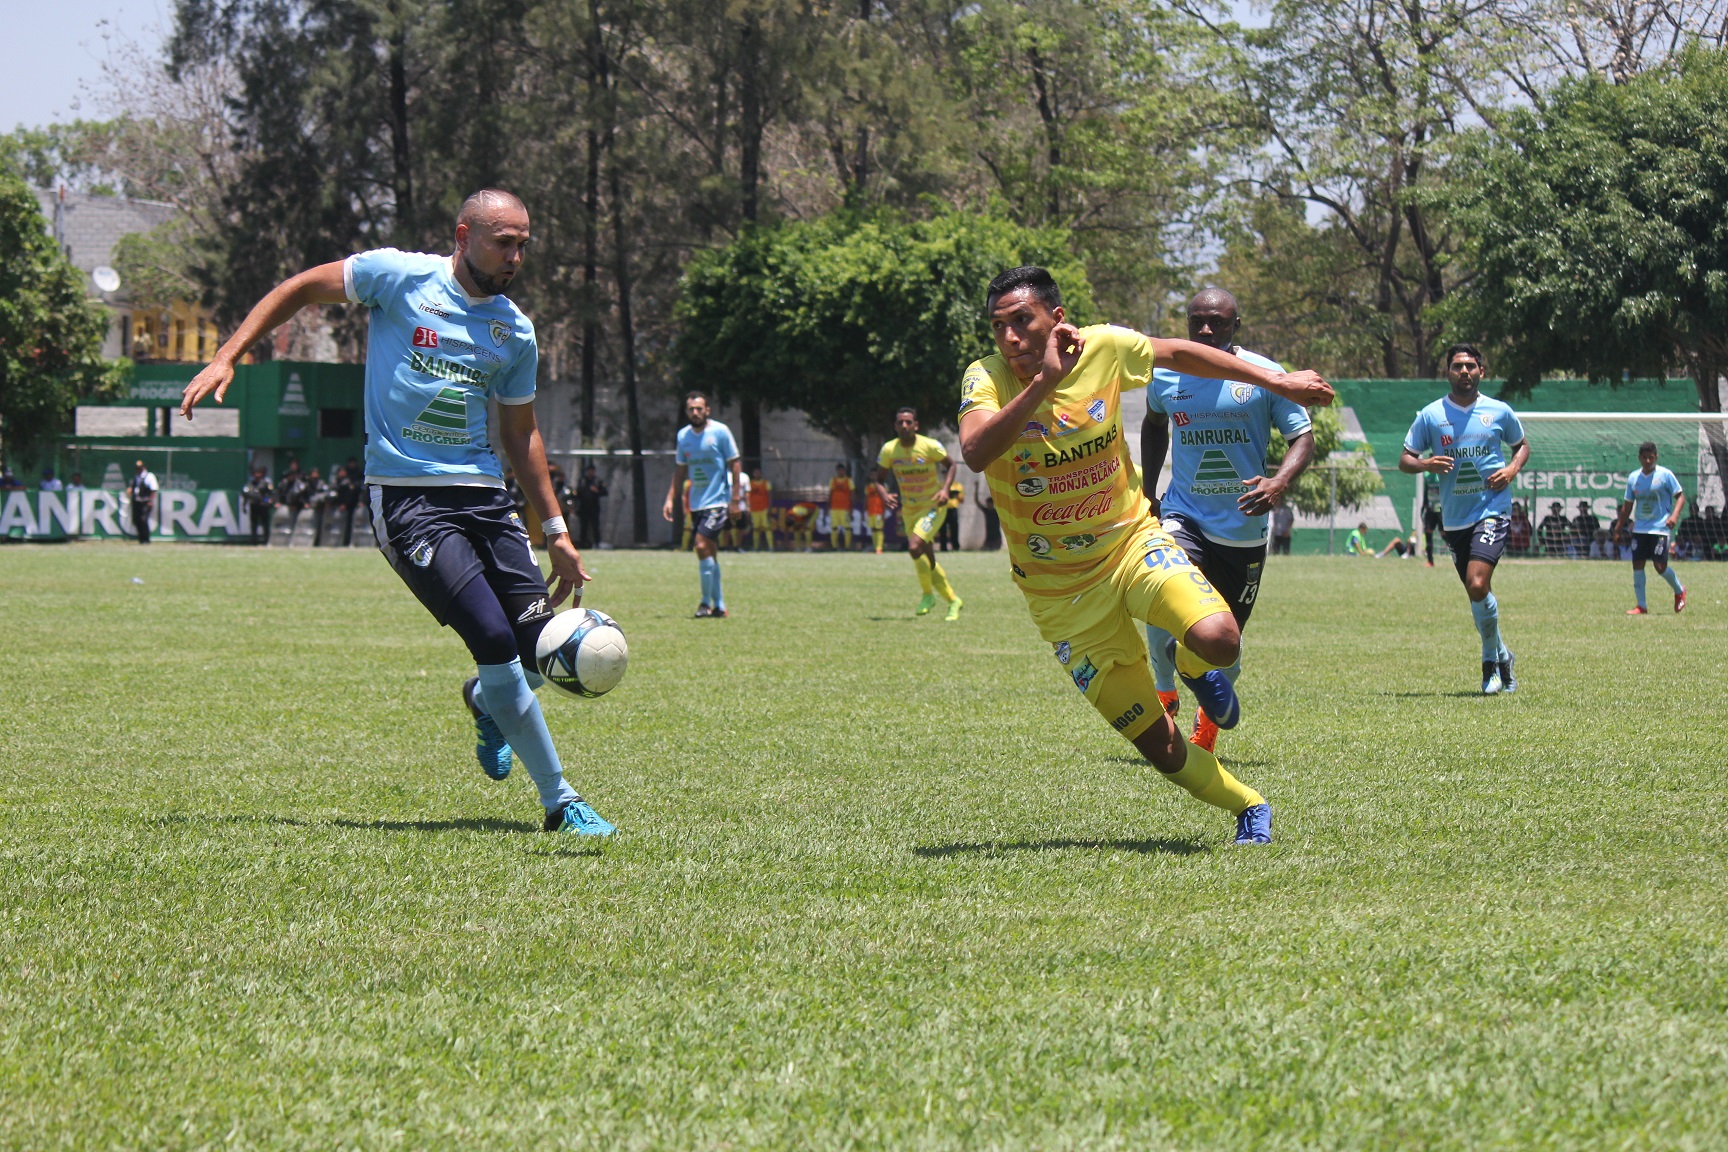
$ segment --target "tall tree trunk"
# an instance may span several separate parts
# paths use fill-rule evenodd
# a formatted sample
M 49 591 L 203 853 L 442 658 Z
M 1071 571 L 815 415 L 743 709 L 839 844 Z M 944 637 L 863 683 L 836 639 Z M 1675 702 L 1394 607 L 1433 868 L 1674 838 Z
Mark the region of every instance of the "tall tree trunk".
M 1036 47 L 1026 50 L 1031 69 L 1037 98 L 1037 108 L 1046 138 L 1047 161 L 1049 166 L 1047 211 L 1049 224 L 1060 221 L 1060 195 L 1057 179 L 1057 173 L 1061 164 L 1060 133 L 1044 62 Z
M 609 186 L 614 236 L 614 276 L 616 285 L 624 385 L 627 403 L 628 437 L 632 458 L 633 541 L 640 546 L 648 543 L 647 497 L 632 311 L 632 287 L 622 185 L 617 158 L 613 154 L 609 167 Z
M 419 239 L 413 183 L 407 99 L 406 59 L 406 33 L 397 4 L 391 3 L 389 12 L 393 25 L 389 34 L 388 73 L 395 210 L 395 234 L 404 247 L 417 246 Z
M 741 33 L 740 76 L 740 171 L 741 215 L 744 221 L 752 224 L 758 221 L 762 139 L 765 129 L 762 88 L 761 31 L 758 16 L 753 12 L 746 15 Z
M 584 231 L 583 282 L 584 288 L 580 393 L 580 432 L 584 446 L 590 446 L 596 438 L 596 347 L 600 336 L 598 276 L 599 267 L 598 250 L 600 174 L 600 139 L 595 120 L 602 106 L 600 17 L 597 0 L 589 0 L 587 39 L 587 103 L 588 127 L 585 133 L 586 161 L 584 200 Z

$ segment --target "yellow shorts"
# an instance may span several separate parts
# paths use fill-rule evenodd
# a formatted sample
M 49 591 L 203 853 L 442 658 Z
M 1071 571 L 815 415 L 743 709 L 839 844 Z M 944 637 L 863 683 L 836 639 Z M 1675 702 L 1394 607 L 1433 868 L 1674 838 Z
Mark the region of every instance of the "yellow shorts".
M 932 542 L 948 516 L 949 510 L 945 504 L 928 510 L 914 522 L 910 530 L 910 535 L 920 538 L 927 543 Z
M 879 531 L 883 529 L 884 525 L 884 517 L 882 513 L 871 513 L 866 516 L 867 525 L 870 530 L 875 531 Z
M 770 513 L 766 510 L 752 511 L 750 515 L 753 528 L 756 532 L 768 532 L 770 527 L 769 520 Z
M 1135 531 L 1106 579 L 1079 595 L 1059 597 L 1025 591 L 1029 609 L 1042 638 L 1053 646 L 1055 656 L 1080 690 L 1092 697 L 1093 683 L 1112 668 L 1147 663 L 1143 623 L 1153 624 L 1180 638 L 1198 621 L 1230 610 L 1224 600 L 1163 528 L 1152 522 Z

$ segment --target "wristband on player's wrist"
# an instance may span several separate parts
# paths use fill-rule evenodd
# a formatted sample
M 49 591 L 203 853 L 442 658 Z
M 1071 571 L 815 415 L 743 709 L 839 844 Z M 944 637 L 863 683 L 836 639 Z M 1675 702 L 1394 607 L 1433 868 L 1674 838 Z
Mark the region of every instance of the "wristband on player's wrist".
M 543 535 L 547 537 L 562 534 L 568 535 L 568 531 L 565 520 L 562 516 L 546 518 L 542 523 Z

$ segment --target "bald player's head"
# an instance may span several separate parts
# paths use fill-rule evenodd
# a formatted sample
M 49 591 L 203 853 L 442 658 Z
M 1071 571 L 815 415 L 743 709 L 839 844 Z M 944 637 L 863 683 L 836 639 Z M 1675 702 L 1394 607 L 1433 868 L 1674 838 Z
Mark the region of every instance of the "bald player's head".
M 498 295 L 506 291 L 521 265 L 530 236 L 528 211 L 519 196 L 501 189 L 490 188 L 477 191 L 465 199 L 458 213 L 455 235 L 458 278 L 464 282 L 465 290 L 480 296 Z
M 1222 349 L 1232 348 L 1240 324 L 1238 304 L 1234 296 L 1222 288 L 1208 287 L 1193 296 L 1187 306 L 1188 338 L 1193 341 Z

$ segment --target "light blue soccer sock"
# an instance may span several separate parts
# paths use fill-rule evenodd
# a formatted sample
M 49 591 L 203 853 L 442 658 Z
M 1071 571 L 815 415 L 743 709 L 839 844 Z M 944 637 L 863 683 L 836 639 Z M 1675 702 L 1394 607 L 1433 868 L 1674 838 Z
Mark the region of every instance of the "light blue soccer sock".
M 1659 573 L 1668 584 L 1674 593 L 1678 595 L 1683 591 L 1683 587 L 1672 565 Z
M 725 605 L 722 588 L 721 566 L 717 556 L 710 558 L 708 562 L 711 566 L 712 605 L 717 610 L 725 610 Z
M 699 560 L 699 569 L 701 577 L 702 597 L 703 602 L 715 608 L 722 607 L 720 583 L 719 564 L 716 556 Z
M 699 558 L 698 563 L 701 597 L 701 604 L 711 606 L 713 602 L 712 585 L 708 559 Z
M 1482 660 L 1504 660 L 1508 656 L 1500 637 L 1497 600 L 1490 592 L 1483 600 L 1471 602 L 1471 610 L 1482 641 Z
M 562 777 L 561 765 L 537 700 L 530 688 L 519 658 L 506 664 L 477 666 L 481 692 L 480 706 L 492 717 L 535 783 L 543 806 L 549 813 L 580 797 Z
M 1647 608 L 1646 592 L 1647 576 L 1646 572 L 1642 570 L 1633 570 L 1633 582 L 1636 598 L 1636 603 L 1639 608 Z
M 1176 670 L 1173 662 L 1166 653 L 1172 634 L 1156 626 L 1147 624 L 1146 631 L 1149 654 L 1154 674 L 1156 691 L 1169 693 L 1176 691 Z

